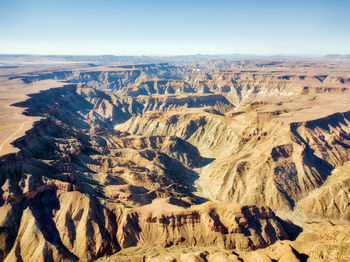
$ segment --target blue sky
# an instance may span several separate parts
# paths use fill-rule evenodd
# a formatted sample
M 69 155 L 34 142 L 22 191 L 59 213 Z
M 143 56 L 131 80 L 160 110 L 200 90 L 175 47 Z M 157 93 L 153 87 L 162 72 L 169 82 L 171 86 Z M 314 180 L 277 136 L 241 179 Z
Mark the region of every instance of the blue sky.
M 82 54 L 147 55 L 211 54 L 260 54 L 264 55 L 279 54 L 298 54 L 321 55 L 331 53 L 350 53 L 350 0 L 278 0 L 247 0 L 243 1 L 229 0 L 178 0 L 174 1 L 144 0 L 128 0 L 122 1 L 114 0 L 0 0 L 0 53 L 43 54 Z

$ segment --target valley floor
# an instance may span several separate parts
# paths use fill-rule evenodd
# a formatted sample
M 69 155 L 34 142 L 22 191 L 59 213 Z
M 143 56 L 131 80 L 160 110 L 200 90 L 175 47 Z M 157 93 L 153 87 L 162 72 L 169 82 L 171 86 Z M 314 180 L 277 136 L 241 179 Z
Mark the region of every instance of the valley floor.
M 350 63 L 338 61 L 295 60 L 271 61 L 252 60 L 242 61 L 217 60 L 187 65 L 155 64 L 112 65 L 95 66 L 82 64 L 64 65 L 30 65 L 1 69 L 0 86 L 0 260 L 7 261 L 291 261 L 350 261 L 350 255 L 350 97 Z

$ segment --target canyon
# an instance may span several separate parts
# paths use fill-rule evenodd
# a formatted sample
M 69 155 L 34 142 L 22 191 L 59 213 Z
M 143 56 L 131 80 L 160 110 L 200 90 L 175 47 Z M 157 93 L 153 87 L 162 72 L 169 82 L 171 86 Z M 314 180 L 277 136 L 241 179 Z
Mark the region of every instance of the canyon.
M 349 261 L 350 257 L 350 66 L 349 60 L 301 59 L 211 59 L 187 63 L 173 62 L 125 62 L 106 64 L 76 63 L 27 65 L 0 68 L 0 131 L 0 261 Z

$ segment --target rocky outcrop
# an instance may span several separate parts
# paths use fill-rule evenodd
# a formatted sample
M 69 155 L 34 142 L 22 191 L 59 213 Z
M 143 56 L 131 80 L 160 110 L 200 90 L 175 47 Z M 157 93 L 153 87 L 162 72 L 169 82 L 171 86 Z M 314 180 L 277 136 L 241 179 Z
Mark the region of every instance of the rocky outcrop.
M 350 201 L 350 194 L 349 190 L 350 184 L 350 179 L 347 174 L 349 173 L 349 161 L 344 166 L 338 167 L 333 171 L 331 176 L 327 179 L 325 184 L 320 188 L 312 192 L 299 202 L 296 208 L 297 210 L 302 212 L 310 217 L 324 217 L 336 219 L 341 219 L 350 220 L 350 209 L 349 205 Z
M 189 65 L 150 64 L 107 66 L 28 73 L 19 77 L 27 83 L 49 79 L 66 80 L 68 85 L 29 95 L 27 100 L 13 105 L 24 108 L 25 115 L 41 117 L 24 136 L 13 142 L 20 152 L 0 157 L 0 261 L 35 261 L 40 260 L 75 261 L 109 260 L 114 261 L 301 261 L 308 259 L 348 259 L 349 182 L 348 173 L 350 141 L 348 97 L 349 81 L 345 70 L 336 72 L 333 66 L 319 64 L 313 72 L 305 61 L 260 61 L 219 61 Z M 301 228 L 276 216 L 274 211 L 296 220 L 305 230 L 300 234 Z M 317 222 L 331 218 L 339 224 Z
M 174 208 L 163 200 L 159 200 L 135 210 L 124 213 L 120 223 L 121 228 L 118 232 L 118 236 L 119 242 L 123 248 L 134 246 L 152 246 L 156 245 L 165 246 L 179 245 L 192 246 L 205 246 L 218 245 L 225 249 L 246 250 L 265 247 L 279 239 L 286 239 L 290 238 L 277 217 L 273 213 L 268 207 L 241 206 L 237 206 L 211 202 L 185 209 L 181 207 Z
M 268 115 L 250 112 L 251 107 L 259 108 L 266 106 L 265 103 L 247 106 L 249 110 L 223 116 L 203 113 L 198 114 L 180 113 L 159 114 L 153 113 L 145 114 L 141 117 L 133 118 L 115 128 L 131 133 L 147 135 L 169 135 L 181 137 L 195 145 L 204 156 L 216 156 L 208 164 L 199 171 L 199 184 L 205 196 L 218 200 L 249 204 L 267 205 L 272 207 L 276 210 L 294 209 L 295 205 L 313 190 L 321 186 L 331 174 L 334 167 L 343 165 L 349 159 L 348 118 L 348 113 L 331 115 L 326 117 L 301 123 L 287 123 L 279 120 L 279 115 L 272 114 Z M 347 193 L 342 197 L 336 199 L 345 199 L 342 206 L 346 205 Z M 325 212 L 319 209 L 319 217 L 325 216 Z

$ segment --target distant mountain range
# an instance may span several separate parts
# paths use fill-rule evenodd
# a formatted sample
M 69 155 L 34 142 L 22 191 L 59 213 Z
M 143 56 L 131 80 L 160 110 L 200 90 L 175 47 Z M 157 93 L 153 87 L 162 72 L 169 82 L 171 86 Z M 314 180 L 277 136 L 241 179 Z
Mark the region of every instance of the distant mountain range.
M 350 59 L 350 54 L 340 55 L 342 54 L 331 54 L 323 56 L 314 56 L 280 55 L 268 56 L 248 54 L 228 54 L 206 55 L 201 54 L 170 56 L 126 56 L 104 55 L 95 55 L 91 56 L 79 55 L 33 55 L 11 54 L 0 54 L 0 62 L 7 61 L 15 62 L 18 61 L 45 61 L 50 60 L 54 61 L 75 62 L 81 62 L 101 64 L 124 63 L 158 63 L 167 62 L 181 64 L 188 64 L 211 60 L 220 60 L 224 59 L 233 60 L 238 60 L 243 59 L 247 60 L 254 59 Z
M 323 57 L 326 59 L 350 59 L 350 54 L 343 54 L 345 55 L 339 54 L 330 54 Z

